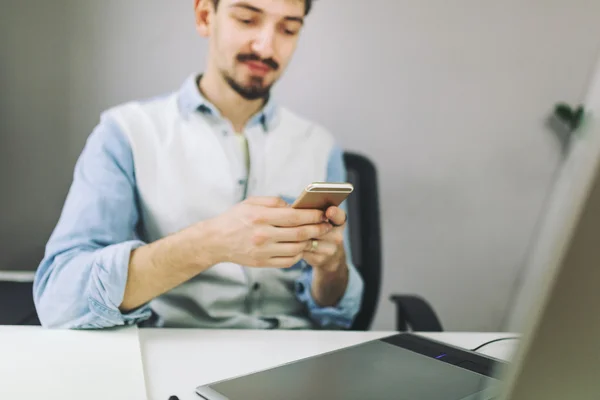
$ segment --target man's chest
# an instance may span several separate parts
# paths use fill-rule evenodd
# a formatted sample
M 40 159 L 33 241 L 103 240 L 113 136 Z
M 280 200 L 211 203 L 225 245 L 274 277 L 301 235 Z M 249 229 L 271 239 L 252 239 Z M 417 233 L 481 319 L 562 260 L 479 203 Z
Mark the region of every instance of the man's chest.
M 182 229 L 196 222 L 215 217 L 250 196 L 276 196 L 291 201 L 311 182 L 325 180 L 327 172 L 327 141 L 299 137 L 297 134 L 281 132 L 266 133 L 257 128 L 246 131 L 247 154 L 234 134 L 220 132 L 204 123 L 185 123 L 173 128 L 169 134 L 146 135 L 146 140 L 134 146 L 134 154 L 136 182 L 145 229 L 149 239 L 154 240 Z

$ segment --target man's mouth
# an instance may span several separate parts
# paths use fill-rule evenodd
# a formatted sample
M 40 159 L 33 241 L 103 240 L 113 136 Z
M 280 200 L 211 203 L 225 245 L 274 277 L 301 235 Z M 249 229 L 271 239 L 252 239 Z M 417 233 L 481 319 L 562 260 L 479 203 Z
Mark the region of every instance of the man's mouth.
M 271 67 L 259 61 L 245 61 L 244 64 L 254 73 L 263 74 L 263 75 L 267 73 L 271 70 Z

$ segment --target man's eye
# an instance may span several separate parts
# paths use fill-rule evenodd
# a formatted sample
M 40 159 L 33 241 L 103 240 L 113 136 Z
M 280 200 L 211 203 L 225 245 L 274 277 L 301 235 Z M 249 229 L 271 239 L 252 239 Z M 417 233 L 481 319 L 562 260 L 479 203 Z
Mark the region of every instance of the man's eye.
M 251 19 L 238 19 L 242 24 L 249 25 L 253 22 Z
M 298 34 L 298 31 L 296 30 L 284 29 L 284 33 L 287 35 L 293 36 Z
M 301 26 L 297 26 L 300 24 L 291 23 L 287 23 L 285 24 L 281 24 L 280 27 L 281 32 L 286 35 L 293 36 L 298 34 L 301 28 Z

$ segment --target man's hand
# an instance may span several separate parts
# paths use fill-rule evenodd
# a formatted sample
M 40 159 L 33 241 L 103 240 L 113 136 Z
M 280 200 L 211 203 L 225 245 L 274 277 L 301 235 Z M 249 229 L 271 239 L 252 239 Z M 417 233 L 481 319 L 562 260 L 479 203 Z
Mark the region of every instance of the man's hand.
M 274 197 L 260 197 L 248 199 L 215 218 L 197 223 L 177 233 L 136 249 L 131 253 L 127 281 L 123 300 L 120 306 L 121 311 L 128 311 L 134 309 L 208 269 L 217 263 L 228 262 L 254 267 L 288 268 L 300 261 L 312 244 L 311 238 L 326 238 L 332 227 L 322 211 L 292 209 L 284 200 Z
M 326 210 L 325 216 L 335 228 L 321 236 L 316 236 L 311 242 L 310 250 L 304 252 L 303 258 L 307 263 L 313 267 L 313 272 L 312 295 L 316 302 L 322 306 L 333 306 L 340 300 L 346 289 L 348 281 L 348 267 L 346 263 L 346 255 L 344 247 L 344 230 L 346 226 L 347 215 L 340 207 L 331 207 Z
M 314 268 L 328 272 L 334 272 L 342 266 L 345 262 L 344 236 L 343 236 L 346 220 L 346 214 L 340 207 L 329 207 L 325 214 L 326 217 L 333 227 L 332 230 L 321 236 L 315 236 L 310 245 L 307 251 L 304 252 L 304 260 Z
M 254 267 L 268 267 L 285 268 L 293 266 L 303 258 L 305 251 L 311 248 L 311 238 L 322 237 L 332 231 L 332 225 L 328 223 L 324 212 L 317 210 L 302 210 L 290 208 L 284 200 L 274 197 L 254 197 L 246 200 L 225 213 L 208 222 L 212 233 L 211 248 L 215 263 L 228 262 Z

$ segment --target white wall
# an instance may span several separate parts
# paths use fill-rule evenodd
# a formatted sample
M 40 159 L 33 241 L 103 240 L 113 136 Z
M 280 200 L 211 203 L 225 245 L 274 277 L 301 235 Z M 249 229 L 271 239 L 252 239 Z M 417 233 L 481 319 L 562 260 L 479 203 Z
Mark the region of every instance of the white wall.
M 69 143 L 66 121 L 67 101 L 67 35 L 68 27 L 64 18 L 66 8 L 64 2 L 36 0 L 1 0 L 0 5 L 0 270 L 31 270 L 36 268 L 43 254 L 45 242 L 57 218 L 57 211 L 62 206 L 72 172 L 72 164 L 65 158 Z
M 499 330 L 517 276 L 559 160 L 558 144 L 543 122 L 556 101 L 579 102 L 585 92 L 600 40 L 600 2 L 580 0 L 566 2 L 557 0 L 519 1 L 372 0 L 368 1 L 318 0 L 308 22 L 301 45 L 290 70 L 276 90 L 279 101 L 328 126 L 348 149 L 357 150 L 373 158 L 379 167 L 383 218 L 385 263 L 383 293 L 374 329 L 393 329 L 393 309 L 387 298 L 391 292 L 419 293 L 432 302 L 449 330 Z M 103 109 L 127 99 L 146 97 L 176 89 L 188 74 L 203 68 L 206 45 L 194 32 L 191 0 L 70 1 L 68 7 L 70 14 L 67 138 L 72 163 Z
M 600 2 L 526 1 L 481 2 L 407 1 L 382 2 L 356 2 L 353 9 L 335 15 L 341 3 L 327 0 L 317 6 L 299 64 L 286 82 L 288 101 L 335 129 L 349 147 L 361 150 L 377 159 L 382 176 L 385 252 L 384 298 L 376 321 L 376 328 L 391 328 L 393 308 L 387 299 L 389 292 L 416 292 L 431 300 L 448 329 L 499 330 L 517 271 L 521 268 L 541 206 L 559 158 L 557 144 L 542 123 L 556 100 L 578 101 L 584 93 L 600 40 Z M 302 69 L 315 78 L 314 85 L 298 86 Z M 319 91 L 318 100 L 329 107 L 311 106 L 310 90 Z M 365 15 L 377 29 L 366 29 Z M 332 34 L 323 35 L 324 25 Z M 304 87 L 301 97 L 296 91 Z

